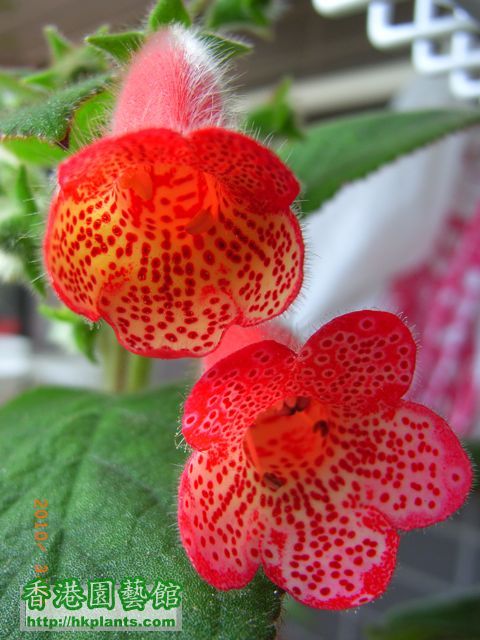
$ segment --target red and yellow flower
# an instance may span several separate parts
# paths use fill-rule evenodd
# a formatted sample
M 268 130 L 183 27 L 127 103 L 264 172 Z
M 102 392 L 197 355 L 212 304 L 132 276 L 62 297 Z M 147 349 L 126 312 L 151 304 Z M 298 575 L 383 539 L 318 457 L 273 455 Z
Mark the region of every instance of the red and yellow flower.
M 203 355 L 216 348 L 225 330 L 233 324 L 250 326 L 277 316 L 289 306 L 300 289 L 303 273 L 303 243 L 299 223 L 290 208 L 300 189 L 294 176 L 271 151 L 244 135 L 210 123 L 219 123 L 221 100 L 208 63 L 202 81 L 198 79 L 202 53 L 201 42 L 192 43 L 192 36 L 178 28 L 159 33 L 136 59 L 126 79 L 115 114 L 113 134 L 91 144 L 61 164 L 58 173 L 58 187 L 52 201 L 44 247 L 46 267 L 56 293 L 68 307 L 92 321 L 104 318 L 114 329 L 120 342 L 130 351 L 144 355 L 166 358 Z M 131 99 L 142 86 L 142 101 Z M 144 81 L 150 74 L 151 86 Z

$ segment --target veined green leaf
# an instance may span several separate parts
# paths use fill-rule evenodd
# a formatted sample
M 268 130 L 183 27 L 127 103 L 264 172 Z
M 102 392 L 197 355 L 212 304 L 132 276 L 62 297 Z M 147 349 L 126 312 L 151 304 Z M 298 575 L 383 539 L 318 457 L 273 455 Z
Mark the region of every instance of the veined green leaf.
M 127 576 L 142 576 L 149 585 L 157 578 L 176 581 L 183 587 L 183 630 L 174 636 L 183 640 L 273 640 L 276 635 L 275 623 L 280 612 L 280 591 L 260 573 L 245 589 L 219 592 L 201 580 L 190 564 L 178 539 L 175 509 L 179 473 L 186 453 L 175 447 L 174 440 L 179 411 L 184 395 L 183 386 L 169 386 L 145 395 L 115 398 L 75 390 L 41 389 L 27 393 L 0 409 L 0 446 L 2 453 L 2 490 L 0 494 L 0 513 L 1 559 L 0 588 L 2 595 L 0 625 L 5 638 L 20 640 L 26 635 L 19 629 L 20 590 L 34 575 L 34 563 L 48 564 L 48 578 L 74 576 L 80 581 L 108 576 L 117 582 Z M 46 553 L 41 553 L 33 542 L 33 499 L 48 500 L 48 539 L 45 543 Z M 119 640 L 125 637 L 125 631 L 99 632 L 94 635 L 99 640 Z
M 480 111 L 457 110 L 449 111 L 375 112 L 336 120 L 316 125 L 306 132 L 304 140 L 285 146 L 280 154 L 296 174 L 303 186 L 302 203 L 303 212 L 307 214 L 315 211 L 344 185 L 364 177 L 383 165 L 448 135 L 480 124 Z
M 68 130 L 72 116 L 79 104 L 90 96 L 104 90 L 110 79 L 110 75 L 102 74 L 90 78 L 50 95 L 45 99 L 38 101 L 33 105 L 26 106 L 0 118 L 0 136 L 18 137 L 27 136 L 33 136 L 46 139 L 52 142 L 62 141 Z

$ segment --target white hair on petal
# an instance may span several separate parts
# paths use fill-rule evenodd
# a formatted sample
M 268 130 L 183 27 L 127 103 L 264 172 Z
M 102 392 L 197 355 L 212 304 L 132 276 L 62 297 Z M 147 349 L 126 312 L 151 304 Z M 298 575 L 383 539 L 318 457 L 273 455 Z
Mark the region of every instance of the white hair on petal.
M 217 46 L 194 30 L 175 25 L 161 30 L 154 34 L 133 59 L 127 71 L 119 95 L 113 119 L 113 133 L 120 134 L 147 128 L 166 128 L 183 133 L 207 126 L 232 126 L 229 103 L 225 87 L 225 73 L 226 69 L 225 58 Z

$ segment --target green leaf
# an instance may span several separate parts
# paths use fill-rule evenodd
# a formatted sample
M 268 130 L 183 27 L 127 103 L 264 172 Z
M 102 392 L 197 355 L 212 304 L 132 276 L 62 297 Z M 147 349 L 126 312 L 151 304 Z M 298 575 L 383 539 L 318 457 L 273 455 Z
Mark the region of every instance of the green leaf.
M 104 91 L 84 101 L 74 113 L 71 125 L 69 140 L 69 151 L 74 152 L 86 145 L 92 142 L 103 135 L 107 127 L 114 103 L 114 97 L 110 92 Z
M 42 98 L 44 92 L 36 88 L 31 87 L 25 83 L 23 78 L 16 73 L 2 70 L 0 73 L 0 109 L 9 108 L 13 108 L 25 102 L 31 102 Z
M 235 57 L 247 54 L 251 52 L 253 48 L 253 46 L 241 41 L 229 38 L 222 37 L 217 34 L 207 32 L 202 34 L 202 39 L 223 62 L 225 62 Z
M 0 219 L 0 249 L 6 253 L 18 259 L 22 265 L 25 277 L 39 294 L 45 295 L 45 285 L 39 252 L 40 237 L 43 227 L 43 220 L 39 214 L 35 200 L 29 184 L 27 171 L 24 166 L 20 166 L 15 179 L 13 193 L 16 212 Z
M 207 27 L 212 29 L 225 28 L 250 28 L 264 30 L 269 27 L 276 14 L 277 4 L 274 0 L 215 0 L 207 16 Z
M 20 161 L 40 166 L 49 167 L 55 165 L 67 156 L 66 151 L 59 146 L 44 140 L 30 136 L 31 137 L 6 137 L 0 140 L 0 146 L 4 148 L 15 156 Z
M 0 591 L 3 595 L 0 610 L 0 627 L 5 638 L 19 640 L 25 636 L 19 629 L 20 588 L 34 576 L 34 563 L 49 565 L 49 578 L 74 576 L 82 582 L 92 578 L 110 577 L 117 581 L 130 575 L 143 576 L 148 584 L 159 578 L 174 580 L 183 586 L 183 630 L 174 637 L 186 640 L 273 640 L 276 635 L 275 622 L 280 612 L 280 591 L 260 573 L 244 590 L 217 591 L 201 580 L 191 566 L 179 542 L 175 510 L 178 478 L 186 453 L 175 447 L 174 440 L 180 405 L 185 393 L 183 386 L 169 386 L 141 396 L 111 398 L 91 392 L 59 389 L 43 389 L 29 392 L 0 409 L 0 448 L 2 452 L 2 490 L 0 494 Z M 33 537 L 33 499 L 47 499 L 49 503 L 47 554 L 42 554 L 35 545 Z M 127 636 L 124 632 L 94 633 L 98 640 L 119 640 Z
M 388 612 L 381 624 L 370 627 L 367 631 L 367 637 L 371 640 L 480 640 L 480 591 L 476 591 L 450 599 L 440 598 L 419 602 L 413 605 L 397 607 Z
M 37 208 L 29 182 L 27 172 L 25 166 L 20 166 L 18 172 L 15 184 L 15 195 L 20 207 L 20 211 L 24 214 L 33 216 L 37 218 L 37 220 L 28 220 L 28 224 L 30 228 L 37 223 L 40 218 L 38 214 Z
M 113 34 L 98 34 L 86 37 L 86 42 L 108 54 L 115 60 L 121 63 L 127 62 L 133 53 L 135 53 L 142 45 L 144 41 L 144 34 L 139 31 L 131 31 Z
M 55 26 L 46 26 L 44 29 L 44 35 L 49 47 L 50 55 L 52 61 L 57 62 L 61 60 L 74 49 L 72 43 L 62 36 Z
M 0 249 L 7 254 L 19 259 L 22 265 L 26 278 L 41 295 L 45 295 L 45 286 L 39 253 L 38 242 L 31 230 L 31 224 L 26 215 L 13 215 L 1 220 L 0 221 Z
M 104 56 L 94 47 L 90 45 L 72 46 L 68 48 L 64 48 L 61 54 L 58 52 L 59 44 L 56 40 L 57 54 L 52 53 L 52 45 L 49 46 L 52 59 L 52 63 L 50 67 L 24 77 L 24 82 L 32 85 L 41 87 L 47 90 L 55 90 L 62 89 L 67 85 L 80 81 L 92 75 L 107 71 L 107 67 Z
M 289 165 L 303 184 L 302 207 L 304 213 L 314 212 L 329 199 L 345 184 L 364 177 L 388 162 L 438 140 L 449 134 L 480 124 L 480 110 L 472 111 L 433 111 L 391 112 L 376 112 L 340 119 L 315 126 L 308 131 L 304 140 L 284 147 L 280 154 Z
M 157 0 L 156 4 L 149 15 L 147 23 L 150 30 L 155 31 L 165 25 L 172 23 L 180 23 L 187 27 L 191 26 L 192 23 L 191 18 L 182 0 Z
M 64 81 L 63 74 L 59 74 L 57 69 L 53 68 L 48 68 L 26 76 L 24 80 L 27 84 L 37 86 L 49 90 L 55 89 L 57 87 Z
M 76 314 L 68 308 L 64 306 L 58 307 L 53 307 L 46 304 L 41 304 L 38 308 L 39 313 L 45 317 L 49 319 L 70 324 L 74 324 L 82 319 Z
M 303 135 L 298 122 L 298 116 L 290 104 L 288 96 L 291 85 L 291 81 L 288 77 L 278 86 L 271 99 L 268 103 L 253 110 L 249 113 L 245 121 L 244 126 L 247 131 L 253 131 L 264 138 L 270 136 L 284 138 L 291 140 L 303 139 Z
M 100 324 L 93 324 L 88 322 L 83 318 L 64 306 L 60 307 L 54 307 L 44 304 L 38 306 L 38 311 L 45 317 L 55 322 L 59 322 L 65 324 L 70 325 L 72 332 L 72 338 L 75 345 L 79 352 L 86 356 L 92 363 L 97 361 L 95 350 Z
M 79 352 L 85 356 L 90 362 L 95 363 L 97 362 L 96 351 L 96 346 L 99 330 L 99 325 L 92 325 L 83 320 L 84 321 L 78 321 L 72 325 L 73 339 Z
M 61 141 L 67 133 L 73 114 L 80 103 L 89 97 L 103 90 L 111 77 L 105 74 L 100 74 L 66 88 L 33 105 L 26 106 L 12 113 L 0 118 L 0 135 L 17 137 L 28 136 L 34 136 L 56 142 Z

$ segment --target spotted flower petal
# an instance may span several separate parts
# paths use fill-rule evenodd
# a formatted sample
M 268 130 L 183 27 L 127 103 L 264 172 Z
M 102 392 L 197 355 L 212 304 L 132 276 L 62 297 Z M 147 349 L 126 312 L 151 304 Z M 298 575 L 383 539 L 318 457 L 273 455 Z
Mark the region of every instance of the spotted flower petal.
M 221 447 L 206 454 L 194 453 L 187 463 L 181 482 L 178 510 L 183 542 L 189 555 L 195 559 L 195 565 L 209 583 L 222 589 L 243 587 L 252 579 L 258 569 L 259 557 L 258 541 L 260 533 L 258 518 L 258 504 L 259 494 L 257 490 L 258 479 L 255 470 L 245 463 L 243 450 L 231 451 L 226 460 Z
M 266 575 L 275 583 L 308 606 L 332 609 L 345 609 L 366 603 L 383 593 L 394 572 L 399 536 L 386 517 L 372 507 L 346 511 L 325 510 L 322 505 L 307 500 L 286 514 L 284 505 L 280 515 L 273 518 L 262 539 L 262 561 Z M 295 492 L 285 493 L 284 503 L 295 505 Z M 297 494 L 298 501 L 301 494 Z
M 415 345 L 408 329 L 392 314 L 367 311 L 344 315 L 317 332 L 298 353 L 272 340 L 252 344 L 216 362 L 195 385 L 185 407 L 182 430 L 188 442 L 196 448 L 182 477 L 179 496 L 179 528 L 187 554 L 200 574 L 213 585 L 225 589 L 242 586 L 260 563 L 269 577 L 294 597 L 308 605 L 323 608 L 346 608 L 367 602 L 383 593 L 393 573 L 399 531 L 428 525 L 450 516 L 464 501 L 472 482 L 472 468 L 455 435 L 444 421 L 426 407 L 402 400 L 413 372 Z M 322 376 L 322 363 L 334 370 L 334 389 L 330 389 Z M 218 474 L 220 467 L 227 469 L 229 480 L 226 484 Z M 215 506 L 215 523 L 222 521 L 220 528 L 210 527 Z M 219 531 L 235 531 L 225 539 Z M 229 561 L 222 565 L 224 551 Z M 202 527 L 197 525 L 203 512 Z
M 168 130 L 152 129 L 100 140 L 62 164 L 59 171 L 59 190 L 52 203 L 45 243 L 46 266 L 58 295 L 70 308 L 94 321 L 103 318 L 113 326 L 121 343 L 128 349 L 139 354 L 161 357 L 200 356 L 214 349 L 226 328 L 232 324 L 251 325 L 282 313 L 297 295 L 302 280 L 303 246 L 299 224 L 288 207 L 299 189 L 292 175 L 272 153 L 247 137 L 219 129 L 197 131 L 186 137 Z
M 407 530 L 430 525 L 446 518 L 461 506 L 472 482 L 471 468 L 455 434 L 444 420 L 427 408 L 415 403 L 402 401 L 394 408 L 387 406 L 380 407 L 375 413 L 354 417 L 343 412 L 331 412 L 331 427 L 337 441 L 333 456 L 323 464 L 330 487 L 334 486 L 343 496 L 347 495 L 352 504 L 370 504 L 382 511 L 397 528 Z
M 300 368 L 298 378 L 326 403 L 330 404 L 351 406 L 358 405 L 364 408 L 375 405 L 380 399 L 388 402 L 397 400 L 404 395 L 410 386 L 415 368 L 416 346 L 412 336 L 405 324 L 396 316 L 390 313 L 381 312 L 360 311 L 338 317 L 327 324 L 313 335 L 299 354 Z
M 294 362 L 295 354 L 285 346 L 273 341 L 263 341 L 248 346 L 236 352 L 234 362 L 229 358 L 223 359 L 205 373 L 195 386 L 195 392 L 190 394 L 185 405 L 183 421 L 183 434 L 190 445 L 198 450 L 202 450 L 217 442 L 235 444 L 242 441 L 248 428 L 263 408 L 280 400 L 288 393 L 287 385 L 290 384 L 290 371 Z

